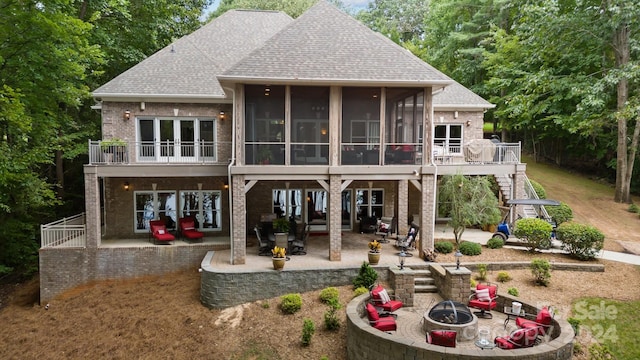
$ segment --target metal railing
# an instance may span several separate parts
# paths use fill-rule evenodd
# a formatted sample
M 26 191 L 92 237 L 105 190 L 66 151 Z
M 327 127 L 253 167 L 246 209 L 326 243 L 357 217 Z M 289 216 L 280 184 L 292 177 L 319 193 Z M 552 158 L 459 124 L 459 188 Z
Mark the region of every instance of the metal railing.
M 86 247 L 86 225 L 85 212 L 71 217 L 67 217 L 57 221 L 42 225 L 41 226 L 41 248 L 62 247 Z
M 220 153 L 231 153 L 231 142 L 197 141 L 173 141 L 149 142 L 145 141 L 139 142 L 129 142 L 124 145 L 107 145 L 101 141 L 95 141 L 89 140 L 89 164 L 119 164 L 142 163 L 182 163 L 186 164 L 195 163 L 205 163 L 212 164 L 225 162 L 220 160 Z

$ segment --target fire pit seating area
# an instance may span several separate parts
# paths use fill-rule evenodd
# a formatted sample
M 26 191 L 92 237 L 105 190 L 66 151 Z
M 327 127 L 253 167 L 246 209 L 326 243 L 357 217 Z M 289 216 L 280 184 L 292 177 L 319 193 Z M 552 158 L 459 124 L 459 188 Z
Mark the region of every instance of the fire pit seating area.
M 378 309 L 379 313 L 383 312 L 390 313 L 395 311 L 403 307 L 402 301 L 396 300 L 392 298 L 386 290 L 382 286 L 378 284 L 374 284 L 371 289 L 370 294 L 370 301 L 374 308 Z
M 378 311 L 372 304 L 368 303 L 366 307 L 367 314 L 370 325 L 375 328 L 381 331 L 388 332 L 392 331 L 396 331 L 397 326 L 394 315 L 389 313 L 382 315 L 379 314 Z
M 456 342 L 457 332 L 450 330 L 434 330 L 426 333 L 426 342 L 430 344 L 442 346 L 447 347 L 456 347 Z
M 478 319 L 474 316 L 466 305 L 452 300 L 445 300 L 435 305 L 424 315 L 422 328 L 427 334 L 432 331 L 437 330 L 447 330 L 457 332 L 459 341 L 473 341 L 477 335 Z
M 491 312 L 497 305 L 496 301 L 498 288 L 497 285 L 486 283 L 487 284 L 478 283 L 474 292 L 469 298 L 468 306 L 481 310 L 475 313 L 478 317 L 483 318 L 490 319 L 493 317 Z

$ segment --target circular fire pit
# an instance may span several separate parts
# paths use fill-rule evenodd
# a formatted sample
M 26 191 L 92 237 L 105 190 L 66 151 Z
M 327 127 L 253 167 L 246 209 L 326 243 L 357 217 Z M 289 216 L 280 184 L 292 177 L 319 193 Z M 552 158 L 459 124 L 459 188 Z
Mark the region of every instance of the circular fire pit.
M 464 304 L 450 300 L 446 300 L 437 304 L 424 314 L 423 329 L 425 333 L 434 330 L 453 330 L 459 333 L 457 337 L 458 341 L 472 341 L 476 337 L 478 321 L 477 317 L 473 314 L 469 308 Z

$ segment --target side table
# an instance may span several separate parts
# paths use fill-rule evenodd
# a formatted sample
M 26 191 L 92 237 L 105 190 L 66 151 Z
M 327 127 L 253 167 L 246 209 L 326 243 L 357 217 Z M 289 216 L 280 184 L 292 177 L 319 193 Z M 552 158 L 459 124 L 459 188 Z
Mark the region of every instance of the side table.
M 478 347 L 483 350 L 486 349 L 492 349 L 496 347 L 496 346 L 493 342 L 483 339 L 479 339 L 474 342 L 474 344 Z
M 521 313 L 513 313 L 512 309 L 513 308 L 509 306 L 505 306 L 503 311 L 506 316 L 506 318 L 504 322 L 504 328 L 506 329 L 508 324 L 511 319 L 514 319 L 518 317 L 526 317 L 526 313 L 524 309 L 519 312 Z

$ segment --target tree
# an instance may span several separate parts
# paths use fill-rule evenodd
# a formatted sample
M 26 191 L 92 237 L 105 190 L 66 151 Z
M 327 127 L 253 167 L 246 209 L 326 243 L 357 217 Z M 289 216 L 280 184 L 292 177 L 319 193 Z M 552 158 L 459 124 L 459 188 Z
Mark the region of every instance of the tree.
M 454 236 L 456 243 L 456 249 L 458 249 L 460 244 L 461 238 L 465 228 L 475 225 L 486 224 L 497 224 L 500 220 L 500 212 L 498 208 L 498 201 L 495 195 L 491 190 L 491 186 L 489 181 L 486 177 L 468 176 L 458 175 L 453 175 L 443 176 L 439 188 L 439 202 L 440 210 L 443 215 L 450 218 L 448 225 L 453 228 Z
M 408 0 L 404 1 L 388 0 L 375 0 L 369 4 L 368 9 L 360 11 L 355 17 L 373 30 L 378 32 L 388 37 L 395 42 L 402 45 L 413 46 L 419 45 L 424 37 L 424 25 L 429 9 L 429 3 L 422 0 Z

